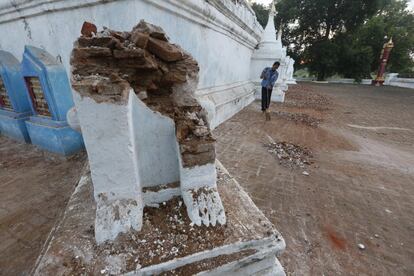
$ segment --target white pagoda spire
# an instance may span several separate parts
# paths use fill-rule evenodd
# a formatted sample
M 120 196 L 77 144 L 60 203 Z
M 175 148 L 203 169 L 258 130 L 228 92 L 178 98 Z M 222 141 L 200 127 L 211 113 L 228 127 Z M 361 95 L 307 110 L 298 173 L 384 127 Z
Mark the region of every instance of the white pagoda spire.
M 278 31 L 277 34 L 277 40 L 278 48 L 283 48 L 282 41 L 282 26 L 280 26 Z
M 259 49 L 262 49 L 263 52 L 270 52 L 275 53 L 277 57 L 282 55 L 282 50 L 281 31 L 278 32 L 279 35 L 277 36 L 277 32 L 275 28 L 274 19 L 276 15 L 275 1 L 272 1 L 269 14 L 268 22 L 265 28 L 261 41 L 259 45 Z
M 276 61 L 280 62 L 279 73 L 279 77 L 274 87 L 272 97 L 272 101 L 276 101 L 283 102 L 285 93 L 288 88 L 286 81 L 286 69 L 287 63 L 286 52 L 286 48 L 283 47 L 281 37 L 283 32 L 279 31 L 277 36 L 274 20 L 276 13 L 276 8 L 275 6 L 276 0 L 273 0 L 270 7 L 268 21 L 260 42 L 257 48 L 252 55 L 251 70 L 251 77 L 256 85 L 257 97 L 260 98 L 261 92 L 261 86 L 259 77 L 264 68 L 269 67 Z
M 270 9 L 268 21 L 263 35 L 261 43 L 272 42 L 276 42 L 276 31 L 274 23 L 274 17 L 276 16 L 276 12 L 275 3 L 276 2 L 272 1 Z

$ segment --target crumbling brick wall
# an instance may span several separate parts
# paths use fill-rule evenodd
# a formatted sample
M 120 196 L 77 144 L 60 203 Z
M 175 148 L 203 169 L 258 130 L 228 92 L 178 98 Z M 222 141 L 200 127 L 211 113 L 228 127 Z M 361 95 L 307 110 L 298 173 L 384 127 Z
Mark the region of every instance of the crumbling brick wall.
M 103 229 L 97 240 L 112 239 L 116 233 L 128 231 L 131 221 L 138 226 L 143 220 L 131 213 L 125 217 L 115 217 L 120 203 L 132 199 L 137 199 L 140 207 L 143 201 L 141 192 L 143 179 L 140 174 L 147 175 L 143 168 L 148 168 L 149 160 L 144 156 L 152 151 L 143 147 L 137 150 L 136 145 L 148 139 L 136 140 L 138 132 L 142 136 L 149 128 L 144 126 L 151 122 L 157 125 L 162 118 L 172 121 L 175 128 L 174 142 L 170 145 L 174 149 L 168 153 L 158 151 L 158 158 L 177 160 L 181 195 L 187 208 L 188 215 L 195 224 L 216 225 L 216 223 L 225 224 L 226 218 L 223 206 L 217 190 L 217 174 L 215 166 L 215 141 L 210 131 L 204 111 L 195 97 L 198 81 L 199 66 L 191 56 L 178 46 L 170 43 L 168 38 L 161 28 L 142 21 L 129 32 L 119 32 L 108 29 L 98 32 L 93 24 L 85 23 L 82 30 L 82 35 L 75 43 L 71 58 L 72 70 L 72 83 L 81 114 L 80 124 L 85 133 L 84 137 L 90 159 L 95 188 L 95 199 L 97 203 L 96 224 Z M 133 118 L 134 110 L 141 110 L 140 105 L 161 115 L 159 119 L 147 113 L 146 118 Z M 161 186 L 157 196 L 177 194 L 174 188 L 165 192 Z M 159 125 L 161 134 L 166 132 L 169 127 L 165 125 Z M 109 201 L 102 201 L 101 196 L 109 196 Z M 136 125 L 137 119 L 149 121 Z M 115 164 L 111 165 L 112 159 L 116 159 L 119 163 Z M 160 166 L 175 165 L 168 162 Z M 129 204 L 130 209 L 140 209 Z M 107 112 L 115 112 L 113 117 Z M 113 128 L 109 124 L 118 124 Z M 120 146 L 119 139 L 124 141 Z M 106 151 L 111 152 L 112 156 L 108 155 Z M 124 169 L 132 165 L 132 169 Z M 139 173 L 133 174 L 137 168 Z M 122 227 L 113 226 L 118 224 Z
M 75 43 L 71 58 L 72 72 L 72 86 L 82 95 L 86 95 L 99 102 L 125 103 L 128 99 L 127 95 L 131 88 L 146 105 L 153 110 L 173 119 L 176 126 L 176 134 L 181 154 L 181 159 L 184 167 L 191 167 L 214 163 L 215 159 L 215 141 L 210 132 L 205 115 L 202 108 L 194 97 L 194 92 L 197 87 L 199 67 L 196 61 L 187 53 L 177 45 L 171 44 L 164 31 L 160 28 L 151 24 L 142 21 L 129 32 L 114 31 L 106 28 L 99 33 L 93 24 L 85 24 L 81 35 Z

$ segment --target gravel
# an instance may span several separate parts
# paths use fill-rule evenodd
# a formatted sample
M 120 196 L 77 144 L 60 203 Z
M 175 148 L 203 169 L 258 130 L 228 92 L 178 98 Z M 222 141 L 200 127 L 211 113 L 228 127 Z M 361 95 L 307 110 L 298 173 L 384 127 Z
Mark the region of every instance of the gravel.
M 285 142 L 275 142 L 264 145 L 268 148 L 268 152 L 276 156 L 280 164 L 286 167 L 291 168 L 304 168 L 309 165 L 313 163 L 311 160 L 312 156 L 312 152 L 308 149 L 291 143 Z

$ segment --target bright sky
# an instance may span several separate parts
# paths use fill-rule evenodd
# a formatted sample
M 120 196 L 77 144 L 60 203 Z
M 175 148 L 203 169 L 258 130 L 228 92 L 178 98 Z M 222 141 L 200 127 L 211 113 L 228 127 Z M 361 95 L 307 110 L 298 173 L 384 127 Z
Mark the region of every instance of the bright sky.
M 271 0 L 253 0 L 253 2 L 255 2 L 268 5 L 269 4 L 273 1 Z M 409 3 L 409 8 L 412 10 L 414 10 L 414 0 L 410 0 Z

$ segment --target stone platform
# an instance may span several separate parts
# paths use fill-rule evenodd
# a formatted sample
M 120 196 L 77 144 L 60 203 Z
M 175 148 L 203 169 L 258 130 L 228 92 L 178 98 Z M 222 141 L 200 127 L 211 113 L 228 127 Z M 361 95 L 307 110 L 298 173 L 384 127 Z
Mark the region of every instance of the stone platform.
M 161 204 L 158 209 L 146 207 L 144 211 L 144 223 L 142 231 L 119 235 L 115 242 L 97 246 L 94 239 L 94 227 L 95 207 L 90 173 L 87 169 L 83 174 L 76 190 L 69 201 L 64 217 L 52 233 L 48 243 L 38 261 L 34 275 L 180 275 L 285 275 L 283 269 L 276 257 L 285 249 L 285 243 L 282 237 L 239 185 L 217 160 L 218 174 L 218 187 L 227 214 L 227 222 L 226 226 L 206 227 L 198 227 L 192 224 L 187 215 L 184 204 L 179 197 Z

